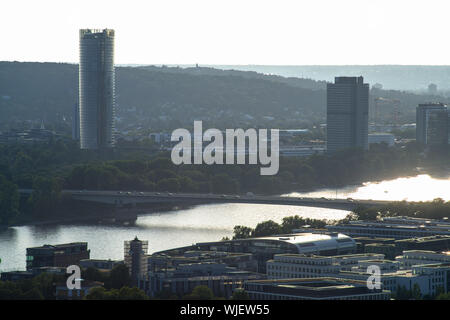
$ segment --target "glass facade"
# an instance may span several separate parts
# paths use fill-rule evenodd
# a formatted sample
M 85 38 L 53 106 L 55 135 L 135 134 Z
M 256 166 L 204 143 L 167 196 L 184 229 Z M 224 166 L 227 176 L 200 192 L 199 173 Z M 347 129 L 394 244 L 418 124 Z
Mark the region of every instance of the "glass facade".
M 366 150 L 368 149 L 368 125 L 369 85 L 363 81 L 363 77 L 335 77 L 335 83 L 327 84 L 327 153 L 333 153 L 340 150 L 352 148 L 360 148 Z
M 80 147 L 83 149 L 96 149 L 109 148 L 114 146 L 114 120 L 115 98 L 114 43 L 114 30 L 107 29 L 101 30 L 82 29 L 80 32 L 80 53 L 79 76 L 79 101 L 80 123 Z

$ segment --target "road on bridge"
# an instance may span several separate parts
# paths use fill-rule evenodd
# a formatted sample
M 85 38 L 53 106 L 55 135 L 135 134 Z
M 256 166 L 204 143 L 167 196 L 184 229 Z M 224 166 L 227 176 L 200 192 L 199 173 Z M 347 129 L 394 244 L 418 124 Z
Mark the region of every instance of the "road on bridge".
M 352 210 L 360 205 L 365 207 L 385 205 L 393 201 L 350 199 L 312 198 L 308 197 L 276 196 L 267 196 L 255 195 L 248 193 L 245 195 L 230 195 L 181 193 L 159 192 L 118 191 L 111 191 L 105 190 L 101 191 L 93 190 L 63 190 L 63 194 L 70 194 L 73 199 L 83 201 L 115 205 L 117 206 L 158 203 L 193 203 L 197 204 L 218 203 L 242 203 L 265 204 L 281 205 L 302 206 L 329 208 L 348 210 Z M 21 189 L 20 192 L 25 194 L 33 192 L 29 189 Z

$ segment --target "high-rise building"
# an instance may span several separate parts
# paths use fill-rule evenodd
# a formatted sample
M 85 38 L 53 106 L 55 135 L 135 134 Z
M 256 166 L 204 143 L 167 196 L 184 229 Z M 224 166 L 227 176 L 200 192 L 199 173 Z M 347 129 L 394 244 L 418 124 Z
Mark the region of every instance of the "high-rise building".
M 82 29 L 80 32 L 80 53 L 79 76 L 79 98 L 80 120 L 80 147 L 83 149 L 99 149 L 114 147 L 114 138 L 113 134 L 114 128 L 115 83 L 114 56 L 114 30 L 108 29 L 100 30 Z
M 126 266 L 128 267 L 133 285 L 138 285 L 139 281 L 144 279 L 148 272 L 148 258 L 147 254 L 148 246 L 148 241 L 141 241 L 136 236 L 134 240 L 124 242 L 124 261 Z
M 426 145 L 448 143 L 449 136 L 448 135 L 448 131 L 449 117 L 448 110 L 445 104 L 441 103 L 428 103 L 426 104 L 420 104 L 416 109 L 416 141 Z
M 80 126 L 79 109 L 79 105 L 80 104 L 76 103 L 73 108 L 72 128 L 72 139 L 75 140 L 79 140 L 80 138 Z
M 449 116 L 448 114 L 448 110 L 437 110 L 429 114 L 426 136 L 426 140 L 428 145 L 441 145 L 448 144 L 448 120 Z
M 368 120 L 369 98 L 369 84 L 364 83 L 362 75 L 361 77 L 335 77 L 335 83 L 327 84 L 327 152 L 332 153 L 340 150 L 352 148 L 360 148 L 364 150 L 368 150 Z

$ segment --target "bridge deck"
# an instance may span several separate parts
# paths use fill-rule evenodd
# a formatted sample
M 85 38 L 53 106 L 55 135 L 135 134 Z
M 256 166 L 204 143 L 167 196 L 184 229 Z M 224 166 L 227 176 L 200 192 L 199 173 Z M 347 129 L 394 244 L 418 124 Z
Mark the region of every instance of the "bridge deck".
M 265 204 L 281 205 L 304 206 L 331 208 L 346 210 L 351 210 L 359 206 L 378 206 L 385 205 L 393 201 L 374 200 L 317 198 L 303 197 L 279 196 L 241 195 L 194 194 L 180 193 L 156 192 L 141 192 L 119 191 L 103 191 L 81 190 L 63 190 L 63 193 L 71 195 L 73 199 L 92 202 L 117 205 L 155 203 L 242 203 Z M 29 189 L 21 189 L 21 193 L 28 194 L 33 191 Z

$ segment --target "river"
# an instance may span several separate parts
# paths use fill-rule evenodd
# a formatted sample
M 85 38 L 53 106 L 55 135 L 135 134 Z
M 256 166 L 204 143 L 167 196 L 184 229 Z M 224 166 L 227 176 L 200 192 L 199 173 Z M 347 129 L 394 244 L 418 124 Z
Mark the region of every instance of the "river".
M 226 236 L 231 237 L 234 225 L 243 225 L 251 227 L 255 227 L 257 223 L 270 219 L 280 223 L 283 217 L 295 215 L 318 219 L 343 219 L 349 211 L 331 209 L 274 205 L 242 204 L 212 204 L 198 206 L 191 208 L 140 215 L 134 225 L 114 225 L 77 223 L 13 227 L 6 230 L 0 231 L 0 271 L 25 269 L 26 248 L 46 244 L 55 244 L 80 241 L 86 241 L 91 251 L 91 258 L 119 260 L 123 258 L 123 241 L 132 239 L 136 236 L 149 241 L 149 253 L 176 247 L 189 245 L 198 242 L 219 240 Z M 431 200 L 440 197 L 446 200 L 450 200 L 450 178 L 442 179 L 433 178 L 427 175 L 420 175 L 415 177 L 388 180 L 377 183 L 368 182 L 360 186 L 348 187 L 337 189 L 327 189 L 306 193 L 293 193 L 285 196 L 299 196 L 351 198 L 357 199 L 400 200 L 406 199 L 417 201 Z

